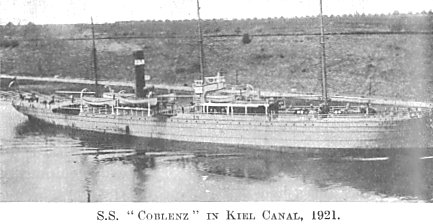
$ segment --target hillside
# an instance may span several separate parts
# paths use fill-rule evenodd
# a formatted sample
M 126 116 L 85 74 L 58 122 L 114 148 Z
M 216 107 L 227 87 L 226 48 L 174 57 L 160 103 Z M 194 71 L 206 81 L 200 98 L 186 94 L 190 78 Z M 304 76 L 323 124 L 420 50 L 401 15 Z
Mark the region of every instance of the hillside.
M 327 17 L 326 22 L 329 87 L 331 94 L 350 95 L 367 95 L 393 97 L 404 99 L 426 100 L 433 96 L 433 14 L 425 13 L 414 15 L 392 15 Z M 237 71 L 239 81 L 266 90 L 320 93 L 320 49 L 318 31 L 318 19 L 314 17 L 287 19 L 283 18 L 240 20 L 231 21 L 221 20 L 203 21 L 207 73 L 212 75 L 219 71 L 224 72 L 229 83 L 235 83 Z M 199 64 L 196 31 L 196 21 L 143 21 L 139 22 L 121 22 L 113 24 L 96 24 L 99 74 L 105 79 L 124 80 L 133 80 L 132 50 L 145 49 L 146 65 L 146 73 L 152 76 L 151 82 L 184 85 L 190 85 L 193 79 L 199 77 Z M 1 72 L 7 74 L 92 78 L 92 65 L 90 31 L 90 26 L 85 24 L 69 25 L 47 25 L 41 26 L 30 24 L 19 26 L 9 24 L 0 28 Z M 243 34 L 249 34 L 251 43 L 242 42 Z

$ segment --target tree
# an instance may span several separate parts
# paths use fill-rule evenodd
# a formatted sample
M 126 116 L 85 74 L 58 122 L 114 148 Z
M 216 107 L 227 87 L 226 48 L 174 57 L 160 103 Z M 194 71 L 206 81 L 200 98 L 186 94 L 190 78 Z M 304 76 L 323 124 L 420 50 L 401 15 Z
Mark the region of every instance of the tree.
M 11 22 L 8 22 L 6 25 L 7 28 L 13 28 L 14 26 L 15 25 Z
M 23 34 L 26 39 L 39 39 L 41 36 L 41 32 L 40 27 L 31 22 L 29 22 L 24 28 Z
M 15 25 L 11 22 L 9 22 L 5 25 L 4 30 L 4 34 L 2 35 L 11 36 L 15 35 L 15 31 L 16 31 Z

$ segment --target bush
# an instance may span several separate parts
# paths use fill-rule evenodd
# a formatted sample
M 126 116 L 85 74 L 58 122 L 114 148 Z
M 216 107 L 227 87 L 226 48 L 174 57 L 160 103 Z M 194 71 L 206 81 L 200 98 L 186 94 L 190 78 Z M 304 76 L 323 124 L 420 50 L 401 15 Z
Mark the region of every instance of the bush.
M 389 28 L 391 32 L 400 32 L 404 30 L 404 24 L 401 22 L 397 22 L 393 24 L 391 24 Z
M 243 34 L 242 41 L 243 44 L 247 44 L 251 43 L 252 39 L 250 37 L 248 33 L 244 33 L 246 34 Z
M 0 47 L 5 48 L 10 48 L 8 47 L 14 48 L 18 46 L 19 46 L 19 42 L 16 40 L 1 40 L 0 43 Z

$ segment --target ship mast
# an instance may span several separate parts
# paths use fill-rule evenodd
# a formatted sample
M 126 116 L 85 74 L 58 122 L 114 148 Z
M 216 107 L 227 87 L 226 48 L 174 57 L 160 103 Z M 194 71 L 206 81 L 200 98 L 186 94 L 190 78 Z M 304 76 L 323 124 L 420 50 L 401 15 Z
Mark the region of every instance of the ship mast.
M 326 62 L 325 44 L 324 31 L 323 19 L 322 6 L 322 0 L 320 0 L 320 42 L 322 50 L 321 53 L 321 60 L 322 86 L 322 96 L 324 105 L 326 106 L 328 105 L 327 82 Z
M 92 39 L 92 47 L 93 65 L 93 70 L 95 82 L 95 96 L 97 97 L 101 97 L 100 90 L 99 92 L 98 79 L 98 74 L 97 69 L 98 71 L 97 64 L 97 55 L 95 41 L 95 35 L 93 19 L 91 16 L 91 21 Z
M 197 0 L 197 7 L 198 25 L 199 38 L 200 54 L 200 67 L 201 79 L 204 86 L 205 68 L 204 52 L 203 43 L 203 35 L 201 27 L 200 9 L 199 0 Z

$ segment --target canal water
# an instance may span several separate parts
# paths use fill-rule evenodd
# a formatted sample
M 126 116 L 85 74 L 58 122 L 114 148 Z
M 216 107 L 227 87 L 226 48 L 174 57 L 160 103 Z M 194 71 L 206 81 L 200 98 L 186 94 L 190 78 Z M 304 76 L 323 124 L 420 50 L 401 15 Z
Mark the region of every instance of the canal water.
M 299 201 L 383 201 L 387 202 L 414 201 L 433 202 L 433 150 L 367 151 L 343 151 L 339 150 L 306 152 L 298 150 L 289 153 L 268 151 L 257 148 L 167 141 L 146 139 L 130 138 L 86 132 L 44 125 L 29 121 L 26 117 L 17 112 L 6 102 L 0 102 L 0 201 L 84 202 L 151 201 Z

